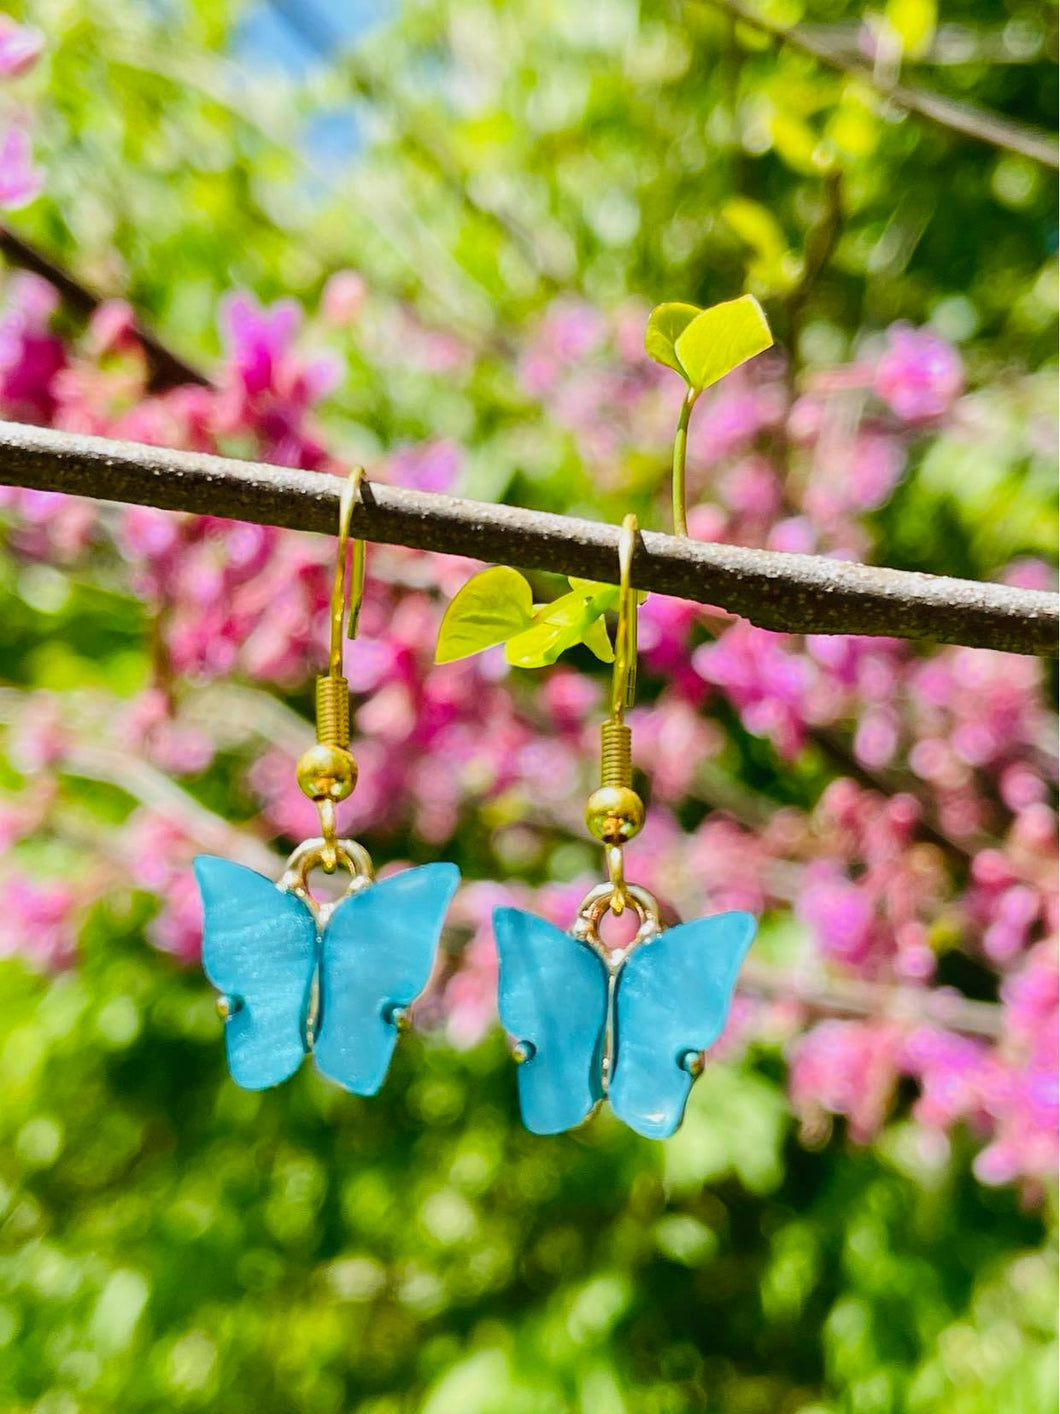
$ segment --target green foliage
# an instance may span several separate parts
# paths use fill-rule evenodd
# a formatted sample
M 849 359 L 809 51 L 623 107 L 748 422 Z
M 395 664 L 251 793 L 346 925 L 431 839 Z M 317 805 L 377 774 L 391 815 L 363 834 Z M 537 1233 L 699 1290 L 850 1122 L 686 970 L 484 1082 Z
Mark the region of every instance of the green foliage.
M 529 627 L 533 621 L 532 591 L 524 576 L 509 567 L 495 566 L 476 575 L 464 585 L 450 603 L 440 626 L 435 659 L 439 664 L 456 661 L 508 640 Z
M 699 393 L 754 356 L 772 346 L 773 340 L 763 310 L 752 294 L 701 311 L 688 304 L 663 304 L 651 312 L 645 339 L 645 349 L 655 360 L 680 372 L 693 392 Z
M 171 965 L 143 945 L 144 900 L 133 896 L 88 920 L 82 969 L 47 982 L 3 962 L 0 1068 L 0 1407 L 14 1414 L 66 1408 L 88 1414 L 221 1409 L 305 1414 L 508 1414 L 509 1410 L 697 1414 L 702 1411 L 916 1414 L 951 1405 L 962 1414 L 1045 1414 L 1055 1403 L 1055 1358 L 1051 1354 L 1053 1253 L 1014 1196 L 975 1185 L 961 1153 L 925 1164 L 913 1137 L 896 1128 L 878 1156 L 847 1149 L 840 1137 L 816 1153 L 795 1146 L 768 1052 L 747 1068 L 713 1064 L 694 1089 L 685 1128 L 663 1146 L 639 1139 L 605 1112 L 588 1128 L 546 1143 L 519 1127 L 513 1073 L 498 1035 L 465 1054 L 414 1033 L 402 1043 L 382 1096 L 364 1102 L 322 1082 L 308 1065 L 289 1085 L 256 1095 L 228 1081 L 210 991 L 196 974 Z
M 923 57 L 930 48 L 936 32 L 938 17 L 937 0 L 888 0 L 884 13 L 885 22 L 899 42 L 901 52 L 912 58 Z
M 508 663 L 528 670 L 552 664 L 563 652 L 581 643 L 601 661 L 612 662 L 614 656 L 603 615 L 617 607 L 618 588 L 572 577 L 572 591 L 549 604 L 533 607 L 531 587 L 522 575 L 509 567 L 493 567 L 474 576 L 452 599 L 441 622 L 435 658 L 438 663 L 452 662 L 504 642 Z
M 790 249 L 781 226 L 766 207 L 744 196 L 734 196 L 724 203 L 721 214 L 730 227 L 754 252 L 747 268 L 748 279 L 762 295 L 788 294 L 802 270 L 802 263 L 797 254 Z
M 666 303 L 656 307 L 649 317 L 645 335 L 645 349 L 654 360 L 673 369 L 687 380 L 687 375 L 677 354 L 676 343 L 682 333 L 701 312 L 696 306 L 680 303 Z

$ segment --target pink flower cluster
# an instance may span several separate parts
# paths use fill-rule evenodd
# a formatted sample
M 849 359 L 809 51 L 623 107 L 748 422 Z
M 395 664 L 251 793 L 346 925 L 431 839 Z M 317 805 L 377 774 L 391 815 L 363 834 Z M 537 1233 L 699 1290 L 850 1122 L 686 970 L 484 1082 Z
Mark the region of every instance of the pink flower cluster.
M 0 134 L 0 209 L 12 210 L 26 206 L 36 198 L 43 186 L 43 172 L 33 164 L 31 138 L 26 126 L 22 113 Z M 0 14 L 0 80 L 13 80 L 28 72 L 36 63 L 43 49 L 44 37 L 39 30 L 18 24 L 9 16 Z
M 900 641 L 775 635 L 717 612 L 654 595 L 641 611 L 642 704 L 633 714 L 637 760 L 652 785 L 648 826 L 629 849 L 628 872 L 684 917 L 730 907 L 752 909 L 788 949 L 786 967 L 758 972 L 722 1044 L 729 1055 L 759 1040 L 788 1049 L 792 1102 L 810 1136 L 838 1114 L 857 1143 L 871 1140 L 893 1113 L 904 1081 L 916 1084 L 912 1117 L 930 1148 L 961 1124 L 978 1138 L 981 1180 L 1035 1185 L 1056 1169 L 1055 765 L 1041 669 L 1034 660 L 949 647 L 929 653 Z M 438 669 L 432 657 L 442 607 L 474 567 L 455 558 L 373 546 L 360 634 L 348 655 L 360 782 L 340 821 L 384 857 L 408 836 L 441 853 L 466 830 L 491 854 L 496 878 L 557 874 L 575 881 L 541 887 L 468 880 L 453 908 L 451 937 L 463 945 L 442 967 L 420 1015 L 470 1046 L 493 1024 L 496 963 L 488 919 L 495 903 L 516 899 L 565 924 L 597 874 L 580 818 L 594 772 L 602 682 L 563 665 L 535 679 L 512 674 L 497 651 Z M 69 563 L 85 552 L 116 554 L 155 622 L 157 681 L 131 708 L 104 714 L 104 726 L 156 776 L 126 783 L 142 806 L 98 852 L 160 902 L 151 940 L 183 960 L 196 955 L 199 921 L 188 865 L 196 848 L 218 849 L 217 828 L 193 799 L 194 779 L 220 750 L 242 752 L 259 816 L 240 836 L 258 850 L 263 836 L 294 842 L 315 828 L 315 812 L 296 787 L 292 765 L 312 729 L 266 689 L 303 693 L 325 650 L 331 547 L 285 531 L 141 509 L 104 513 L 79 501 L 7 492 L 14 549 L 26 558 Z M 53 333 L 54 295 L 32 279 L 11 280 L 0 320 L 0 413 L 59 426 L 337 471 L 315 417 L 343 364 L 308 350 L 329 343 L 345 357 L 399 362 L 450 387 L 473 366 L 474 352 L 401 312 L 387 316 L 350 271 L 329 283 L 312 340 L 296 307 L 233 296 L 221 312 L 227 359 L 218 386 L 146 395 L 146 368 L 127 309 L 104 306 L 76 346 Z M 963 380 L 959 356 L 935 334 L 896 326 L 876 357 L 820 377 L 793 399 L 780 358 L 765 359 L 702 397 L 691 435 L 692 532 L 702 538 L 849 557 L 873 548 L 866 512 L 884 502 L 905 472 L 910 445 L 956 414 Z M 643 309 L 628 305 L 610 317 L 569 298 L 555 303 L 528 339 L 516 365 L 528 426 L 546 425 L 605 484 L 657 459 L 662 480 L 681 384 L 642 355 Z M 8 870 L 0 885 L 9 926 L 3 945 L 48 966 L 67 964 L 92 879 L 53 885 Z M 414 425 L 371 473 L 429 491 L 458 487 L 464 455 L 448 438 L 417 439 Z M 70 744 L 33 698 L 20 731 L 35 742 L 33 809 L 19 799 L 0 821 L 12 841 L 51 822 L 43 783 Z M 197 712 L 199 698 L 233 678 L 245 684 L 238 709 Z M 949 986 L 952 975 L 977 978 L 980 1009 Z M 160 773 L 190 782 L 157 789 Z

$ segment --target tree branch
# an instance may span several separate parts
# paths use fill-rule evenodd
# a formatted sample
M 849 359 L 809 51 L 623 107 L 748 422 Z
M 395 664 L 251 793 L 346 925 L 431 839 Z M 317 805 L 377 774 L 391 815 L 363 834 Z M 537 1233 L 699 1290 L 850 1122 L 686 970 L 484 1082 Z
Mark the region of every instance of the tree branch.
M 880 82 L 870 66 L 850 57 L 802 26 L 785 27 L 762 17 L 739 0 L 697 0 L 720 9 L 734 19 L 750 26 L 840 72 L 858 79 L 895 105 L 947 129 L 994 147 L 1020 154 L 1055 169 L 1060 168 L 1060 149 L 1047 133 L 999 115 L 919 88 L 901 84 L 887 85 Z
M 737 989 L 743 995 L 764 1000 L 793 1003 L 817 1015 L 879 1020 L 886 1018 L 912 1024 L 928 1024 L 969 1035 L 996 1040 L 1001 1035 L 1002 1008 L 995 1003 L 975 1001 L 943 988 L 919 988 L 852 978 L 832 977 L 815 981 L 804 981 L 793 975 L 750 960 L 741 969 Z
M 45 279 L 56 288 L 73 311 L 87 319 L 106 298 L 91 291 L 66 270 L 55 263 L 27 241 L 7 228 L 0 226 L 0 250 L 9 263 L 30 271 Z M 148 387 L 153 392 L 188 383 L 209 386 L 209 380 L 206 375 L 171 350 L 137 320 L 133 329 L 144 351 L 150 372 Z
M 1060 600 L 1052 593 L 881 568 L 817 556 L 760 550 L 644 532 L 638 539 L 633 565 L 633 582 L 639 588 L 724 608 L 770 630 L 801 633 L 837 633 L 926 639 L 1047 656 L 1056 655 Z M 0 422 L 0 480 L 5 484 L 333 534 L 343 482 L 331 475 L 67 433 L 26 425 Z M 616 579 L 618 527 L 504 505 L 494 505 L 368 482 L 353 516 L 353 532 L 364 539 L 612 582 Z

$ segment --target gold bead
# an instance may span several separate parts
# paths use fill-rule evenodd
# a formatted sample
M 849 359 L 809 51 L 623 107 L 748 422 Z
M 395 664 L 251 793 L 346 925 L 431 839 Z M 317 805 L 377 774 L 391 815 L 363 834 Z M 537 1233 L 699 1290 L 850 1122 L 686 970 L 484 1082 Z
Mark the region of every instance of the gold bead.
M 296 769 L 299 786 L 305 795 L 316 801 L 324 800 L 339 801 L 346 799 L 352 792 L 356 783 L 358 771 L 356 763 L 351 753 L 338 746 L 319 743 L 306 750 L 298 761 Z
M 643 802 L 637 793 L 628 786 L 603 786 L 592 794 L 587 804 L 585 817 L 588 830 L 597 839 L 608 845 L 621 844 L 639 833 L 644 823 L 645 813 Z

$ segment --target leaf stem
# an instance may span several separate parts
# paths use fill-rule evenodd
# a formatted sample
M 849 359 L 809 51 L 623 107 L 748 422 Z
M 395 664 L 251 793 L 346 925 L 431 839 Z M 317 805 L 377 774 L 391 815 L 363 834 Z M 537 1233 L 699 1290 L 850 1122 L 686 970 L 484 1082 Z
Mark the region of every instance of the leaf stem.
M 688 425 L 691 411 L 699 395 L 699 390 L 690 386 L 683 401 L 674 441 L 672 469 L 673 534 L 684 537 L 688 536 L 685 501 L 685 472 Z

